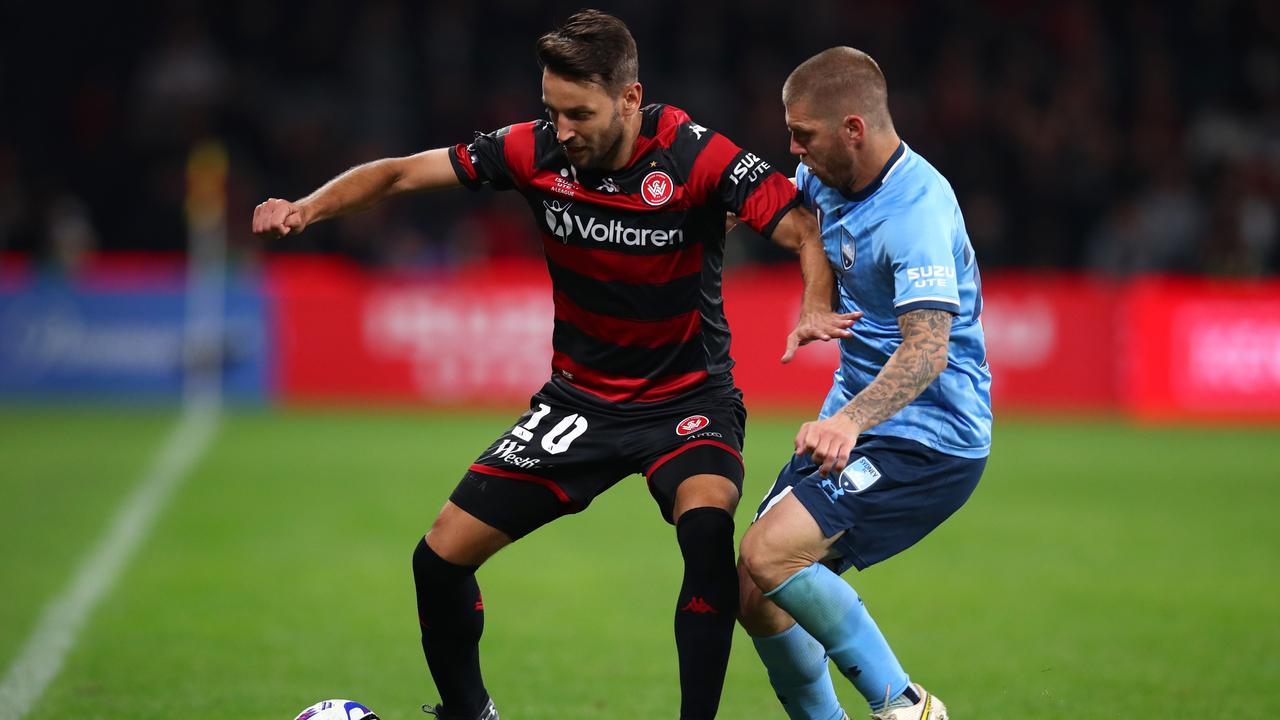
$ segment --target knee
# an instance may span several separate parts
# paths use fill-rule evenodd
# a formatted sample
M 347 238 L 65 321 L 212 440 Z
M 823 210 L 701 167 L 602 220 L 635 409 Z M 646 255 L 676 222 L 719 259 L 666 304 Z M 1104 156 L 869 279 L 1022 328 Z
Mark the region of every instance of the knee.
M 737 564 L 737 593 L 740 599 L 738 616 L 747 632 L 754 634 L 751 630 L 758 620 L 765 602 L 769 601 L 760 590 L 759 586 L 746 568 L 746 562 L 739 560 Z
M 785 611 L 764 595 L 754 579 L 750 575 L 743 563 L 739 563 L 740 612 L 739 621 L 748 634 L 756 638 L 770 637 L 785 631 L 795 624 L 795 620 Z
M 802 568 L 791 568 L 788 555 L 783 547 L 771 537 L 767 528 L 758 523 L 749 528 L 742 539 L 740 551 L 740 564 L 744 571 L 745 576 L 750 578 L 759 592 L 767 592 L 779 586 L 792 574 Z
M 689 511 L 704 507 L 717 508 L 732 516 L 736 509 L 740 496 L 739 487 L 726 477 L 715 475 L 699 475 L 687 479 L 678 486 L 673 502 L 672 511 L 672 520 L 677 523 Z

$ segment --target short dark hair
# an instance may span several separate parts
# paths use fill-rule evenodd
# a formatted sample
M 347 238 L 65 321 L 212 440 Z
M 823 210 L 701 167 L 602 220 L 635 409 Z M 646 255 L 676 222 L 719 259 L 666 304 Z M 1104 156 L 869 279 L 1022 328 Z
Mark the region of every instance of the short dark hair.
M 893 127 L 887 103 L 887 84 L 880 68 L 873 58 L 864 52 L 850 47 L 832 47 L 810 58 L 796 68 L 786 80 L 783 87 L 783 103 L 788 106 L 797 101 L 812 102 L 817 113 L 834 118 L 853 113 L 862 115 L 869 125 L 876 128 Z
M 594 9 L 579 11 L 570 17 L 563 26 L 544 35 L 537 41 L 536 52 L 540 66 L 553 73 L 575 81 L 596 83 L 604 87 L 611 95 L 616 96 L 628 85 L 638 80 L 638 54 L 635 42 L 626 24 L 616 17 Z

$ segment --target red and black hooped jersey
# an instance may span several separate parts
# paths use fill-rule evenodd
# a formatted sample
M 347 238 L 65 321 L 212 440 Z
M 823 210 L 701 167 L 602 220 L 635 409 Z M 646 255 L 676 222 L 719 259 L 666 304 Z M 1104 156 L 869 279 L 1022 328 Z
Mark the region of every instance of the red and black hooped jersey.
M 554 292 L 553 376 L 610 403 L 654 402 L 673 398 L 703 386 L 710 379 L 727 379 L 732 365 L 721 291 L 725 211 L 729 211 L 767 237 L 798 200 L 793 184 L 757 155 L 741 149 L 730 140 L 693 122 L 683 110 L 657 103 L 642 109 L 642 128 L 631 161 L 619 171 L 597 171 L 573 168 L 549 121 L 521 123 L 478 137 L 469 145 L 457 145 L 450 158 L 461 183 L 471 188 L 517 189 L 525 197 L 540 229 Z

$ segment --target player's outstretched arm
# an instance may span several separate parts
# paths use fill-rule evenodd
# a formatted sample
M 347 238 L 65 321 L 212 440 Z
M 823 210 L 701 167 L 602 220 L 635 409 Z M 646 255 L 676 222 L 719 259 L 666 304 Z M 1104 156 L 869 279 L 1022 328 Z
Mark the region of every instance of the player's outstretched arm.
M 460 185 L 449 158 L 450 148 L 439 148 L 404 157 L 380 159 L 354 167 L 334 178 L 306 197 L 293 202 L 276 198 L 269 199 L 255 207 L 251 230 L 262 239 L 273 240 L 286 235 L 299 233 L 314 222 L 366 209 L 393 195 L 408 192 L 436 190 Z
M 815 340 L 827 340 L 851 336 L 850 326 L 863 314 L 858 312 L 848 313 L 834 313 L 835 277 L 822 245 L 819 227 L 812 213 L 803 206 L 794 207 L 779 221 L 770 238 L 783 247 L 798 253 L 804 285 L 800 318 L 796 327 L 790 334 L 781 360 L 785 363 L 790 361 L 799 347 Z
M 859 435 L 891 417 L 918 397 L 943 371 L 947 364 L 949 339 L 953 316 L 947 310 L 921 309 L 905 313 L 897 319 L 903 340 L 874 380 L 837 413 L 822 421 L 805 423 L 796 437 L 797 453 L 811 454 L 824 474 L 842 471 Z

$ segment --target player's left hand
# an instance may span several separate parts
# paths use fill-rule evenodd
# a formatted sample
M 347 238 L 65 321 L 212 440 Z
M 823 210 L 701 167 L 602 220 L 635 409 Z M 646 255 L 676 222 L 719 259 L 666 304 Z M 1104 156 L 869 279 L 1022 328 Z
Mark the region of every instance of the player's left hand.
M 853 333 L 849 328 L 863 316 L 862 312 L 837 313 L 828 309 L 819 310 L 803 310 L 797 326 L 788 336 L 785 350 L 780 362 L 788 363 L 794 356 L 798 348 L 816 340 L 828 341 L 834 338 L 850 337 Z
M 795 443 L 797 455 L 809 455 L 819 466 L 819 471 L 824 477 L 834 472 L 838 476 L 848 463 L 849 455 L 856 445 L 860 430 L 854 422 L 843 413 L 838 413 L 824 420 L 807 422 L 802 425 L 796 437 Z

